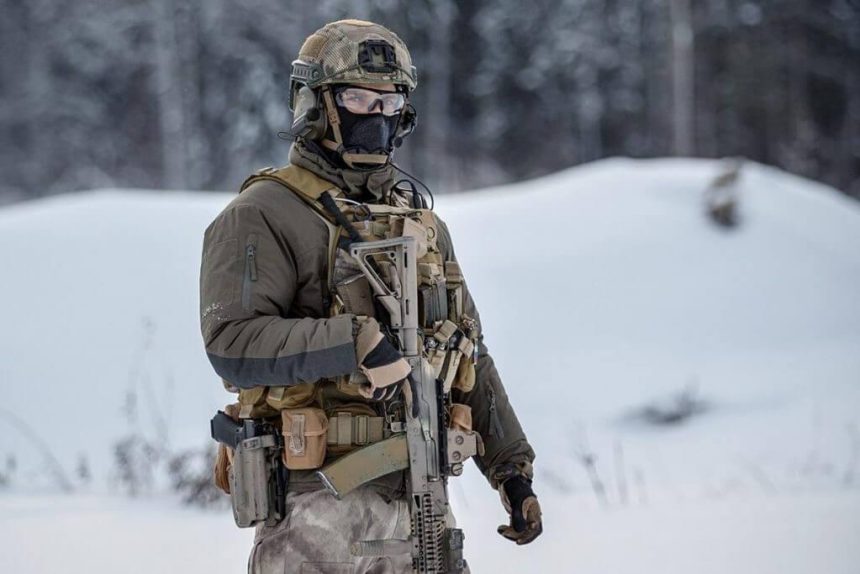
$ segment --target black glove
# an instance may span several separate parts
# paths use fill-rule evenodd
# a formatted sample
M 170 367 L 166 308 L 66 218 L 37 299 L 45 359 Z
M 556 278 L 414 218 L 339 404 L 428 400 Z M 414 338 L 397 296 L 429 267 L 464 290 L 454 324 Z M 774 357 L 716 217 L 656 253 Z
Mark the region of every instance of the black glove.
M 516 475 L 504 481 L 501 486 L 502 491 L 502 500 L 511 517 L 511 525 L 500 525 L 497 530 L 504 537 L 521 545 L 530 543 L 542 533 L 542 525 L 541 510 L 537 498 L 532 489 L 532 481 L 521 475 Z

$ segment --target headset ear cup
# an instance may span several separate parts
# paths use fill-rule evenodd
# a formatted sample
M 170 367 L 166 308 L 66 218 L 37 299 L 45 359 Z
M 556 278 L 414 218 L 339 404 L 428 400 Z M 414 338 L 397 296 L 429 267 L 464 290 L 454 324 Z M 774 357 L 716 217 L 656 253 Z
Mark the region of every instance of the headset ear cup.
M 413 132 L 417 124 L 417 113 L 415 109 L 411 104 L 407 104 L 404 109 L 401 116 L 393 141 L 394 147 L 400 147 L 402 144 L 404 139 Z
M 323 137 L 327 128 L 327 115 L 321 111 L 318 94 L 306 86 L 302 86 L 297 92 L 295 99 L 295 108 L 293 112 L 293 122 L 289 133 L 294 137 L 299 137 L 311 140 L 317 140 Z

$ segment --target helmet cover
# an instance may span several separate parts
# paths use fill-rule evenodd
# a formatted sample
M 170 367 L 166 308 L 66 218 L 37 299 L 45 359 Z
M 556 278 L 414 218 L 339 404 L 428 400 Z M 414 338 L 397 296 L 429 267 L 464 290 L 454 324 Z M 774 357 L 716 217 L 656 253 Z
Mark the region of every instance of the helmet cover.
M 331 84 L 393 84 L 404 87 L 409 92 L 417 86 L 417 74 L 406 45 L 398 36 L 383 26 L 366 21 L 350 19 L 329 23 L 309 36 L 300 49 L 298 57 L 292 64 L 290 95 L 290 110 L 294 109 L 295 94 L 301 86 L 305 85 L 312 89 Z

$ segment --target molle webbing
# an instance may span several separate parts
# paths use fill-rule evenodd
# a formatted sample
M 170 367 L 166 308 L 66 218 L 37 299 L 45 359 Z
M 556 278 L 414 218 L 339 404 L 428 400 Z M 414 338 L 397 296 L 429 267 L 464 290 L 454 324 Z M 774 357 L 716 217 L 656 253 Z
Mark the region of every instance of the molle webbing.
M 378 416 L 354 415 L 348 412 L 340 412 L 329 419 L 327 442 L 330 445 L 348 446 L 353 445 L 364 445 L 380 441 L 384 438 L 384 430 L 385 418 Z

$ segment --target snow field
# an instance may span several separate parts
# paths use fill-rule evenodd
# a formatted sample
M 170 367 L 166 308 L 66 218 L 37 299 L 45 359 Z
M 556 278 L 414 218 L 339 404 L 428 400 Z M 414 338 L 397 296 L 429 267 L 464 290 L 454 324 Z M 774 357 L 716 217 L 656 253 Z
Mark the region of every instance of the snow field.
M 713 228 L 702 213 L 701 193 L 718 168 L 706 160 L 617 160 L 601 161 L 539 180 L 437 200 L 438 210 L 452 231 L 457 253 L 482 316 L 487 343 L 538 456 L 536 487 L 544 510 L 547 533 L 529 547 L 516 548 L 494 532 L 505 516 L 496 496 L 472 467 L 451 486 L 458 519 L 467 532 L 467 555 L 475 572 L 855 573 L 860 567 L 860 479 L 857 456 L 860 411 L 860 207 L 828 188 L 751 163 L 744 169 L 739 190 L 742 224 L 734 233 Z M 9 572 L 236 572 L 244 567 L 251 535 L 234 527 L 228 514 L 179 508 L 174 499 L 158 494 L 132 501 L 111 494 L 111 444 L 127 433 L 138 432 L 174 451 L 206 444 L 209 416 L 229 400 L 205 359 L 198 331 L 197 278 L 203 229 L 233 195 L 116 191 L 65 196 L 0 209 L 0 296 L 6 303 L 0 339 L 0 383 L 7 399 L 0 413 L 0 462 L 12 453 L 18 466 L 12 485 L 0 495 L 0 549 Z M 711 409 L 680 428 L 653 428 L 631 419 L 631 411 L 675 392 L 693 384 Z M 88 460 L 94 479 L 78 496 L 57 496 L 32 435 L 43 438 L 69 475 L 82 455 Z M 593 454 L 607 501 L 601 506 L 581 459 Z

